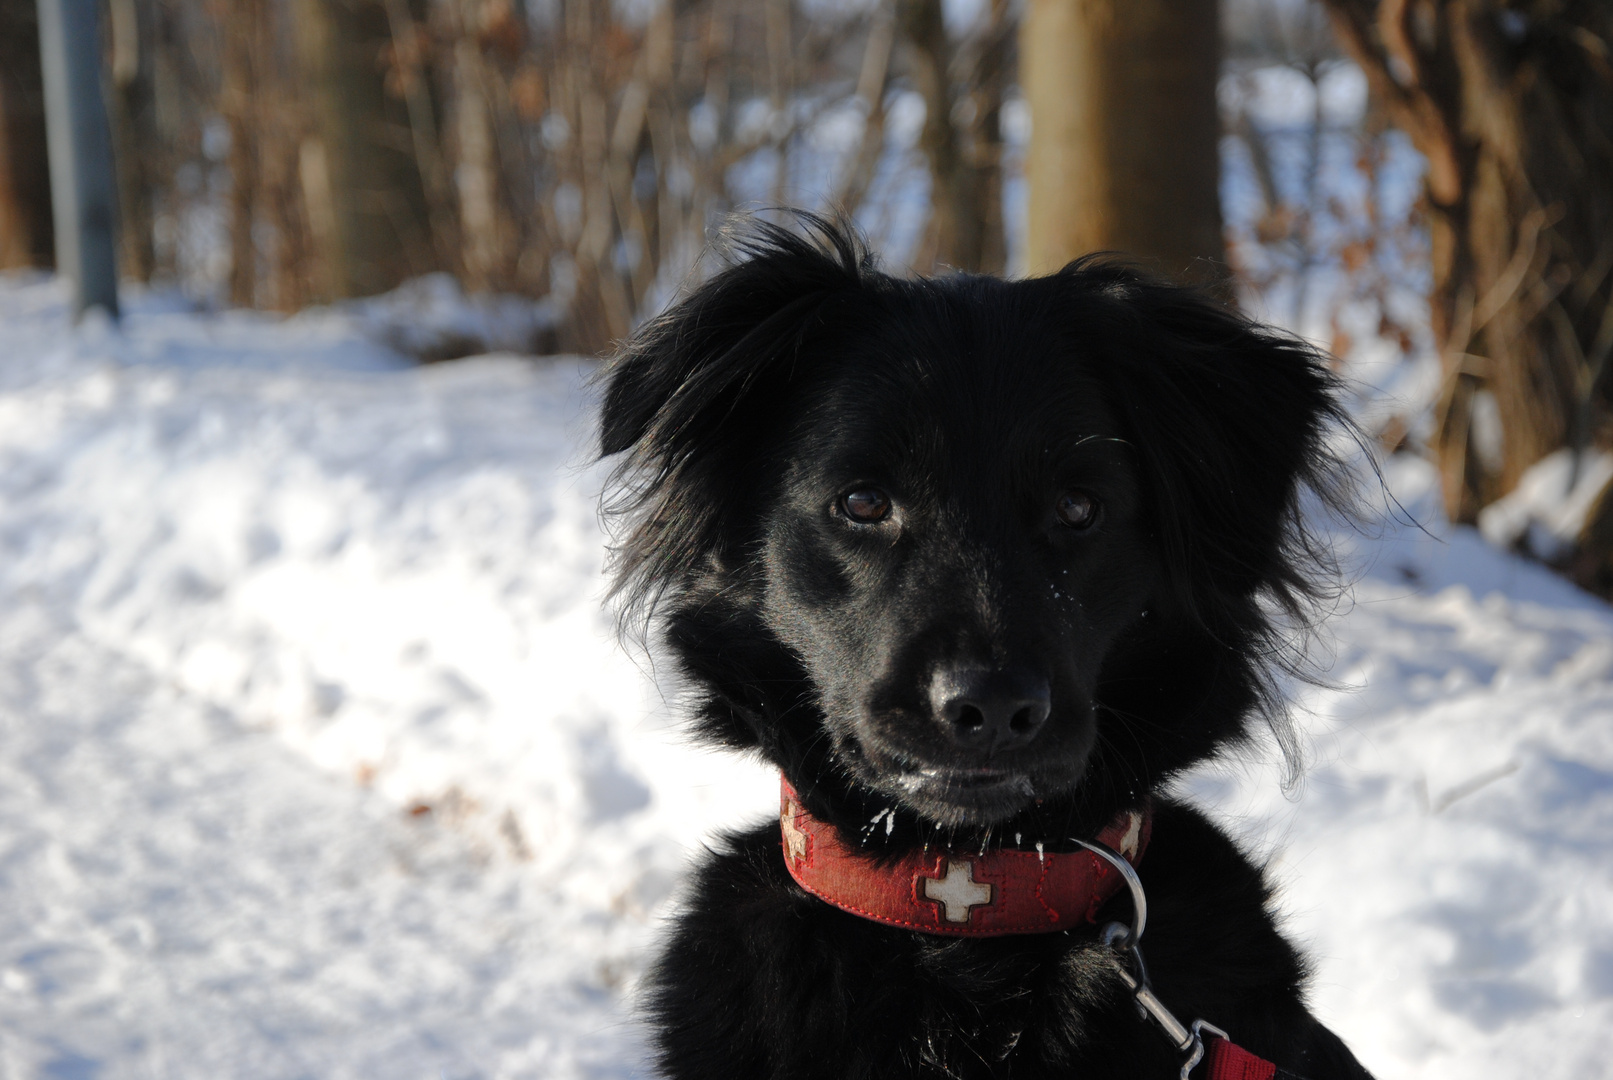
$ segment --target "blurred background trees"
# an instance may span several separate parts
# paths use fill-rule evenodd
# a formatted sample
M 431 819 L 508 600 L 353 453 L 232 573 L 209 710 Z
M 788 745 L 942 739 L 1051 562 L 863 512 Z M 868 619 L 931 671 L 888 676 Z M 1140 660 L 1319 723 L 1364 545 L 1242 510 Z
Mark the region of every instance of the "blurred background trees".
M 1372 83 L 1374 94 L 1427 160 L 1425 209 L 1431 240 L 1431 318 L 1444 366 L 1432 441 L 1442 468 L 1446 506 L 1453 520 L 1473 521 L 1481 508 L 1513 487 L 1529 467 L 1562 445 L 1585 446 L 1595 437 L 1604 370 L 1613 342 L 1613 7 L 1601 0 L 1501 4 L 1453 0 L 1327 0 L 1342 41 Z
M 1127 250 L 1170 272 L 1222 262 L 1216 90 L 1221 58 L 1217 0 L 1071 4 L 1051 0 L 105 0 L 109 108 L 117 138 L 125 277 L 174 282 L 216 302 L 285 310 L 382 291 L 427 272 L 447 271 L 469 288 L 552 298 L 565 313 L 562 347 L 598 352 L 671 297 L 731 211 L 789 205 L 851 214 L 897 267 L 1003 272 L 1047 269 L 1093 247 Z M 22 162 L 43 137 L 28 125 L 33 0 L 0 0 L 6 46 L 6 145 Z M 1 202 L 25 222 L 37 217 L 22 168 Z M 40 262 L 49 245 L 7 258 L 9 266 Z M 1032 113 L 1042 116 L 1044 137 L 1031 141 Z M 14 245 L 31 234 L 8 227 Z
M 1383 445 L 1436 458 L 1451 518 L 1470 522 L 1551 450 L 1608 443 L 1605 371 L 1613 340 L 1613 7 L 1601 0 L 758 0 L 104 0 L 105 60 L 121 202 L 121 256 L 126 279 L 175 283 L 202 301 L 284 310 L 380 292 L 426 273 L 447 272 L 469 290 L 545 298 L 560 315 L 555 347 L 599 353 L 674 295 L 732 211 L 790 206 L 851 214 L 896 271 L 1043 272 L 1090 248 L 1119 248 L 1167 272 L 1227 282 L 1249 308 L 1319 340 L 1391 389 L 1361 414 Z M 0 266 L 48 265 L 51 233 L 33 0 L 0 0 Z
M 383 291 L 420 274 L 445 270 L 469 288 L 553 297 L 566 314 L 562 346 L 596 353 L 675 292 L 724 218 L 738 207 L 798 205 L 859 209 L 873 236 L 913 248 L 920 264 L 1005 269 L 999 110 L 1013 76 L 1014 23 L 1003 0 L 985 4 L 974 26 L 948 26 L 940 0 L 862 3 L 719 0 L 671 3 L 563 0 L 106 0 L 108 99 L 117 139 L 125 277 L 178 282 L 217 301 L 282 310 Z M 44 198 L 27 156 L 41 152 L 32 0 L 0 0 L 3 60 L 0 213 L 7 213 L 5 266 L 48 262 L 49 239 L 28 231 Z M 913 175 L 913 154 L 936 163 L 933 186 Z M 915 208 L 933 187 L 935 213 L 925 222 Z
M 0 0 L 0 268 L 50 265 L 53 259 L 54 233 L 50 209 L 48 164 L 46 154 L 44 105 L 38 39 L 39 30 L 35 5 L 25 0 Z
M 675 291 L 724 217 L 741 206 L 788 205 L 859 210 L 875 238 L 912 249 L 916 263 L 1001 271 L 1006 267 L 1000 110 L 1013 78 L 1014 23 L 1005 0 L 985 3 L 968 26 L 949 24 L 940 0 L 861 3 L 719 0 L 657 4 L 580 0 L 106 0 L 108 103 L 117 141 L 125 277 L 169 281 L 230 304 L 282 309 L 379 292 L 426 272 L 448 271 L 470 288 L 554 297 L 567 314 L 563 346 L 598 352 Z M 44 188 L 34 0 L 0 0 L 0 117 L 0 199 L 7 266 L 49 263 L 48 192 Z M 914 175 L 914 157 L 935 163 L 933 185 Z M 916 202 L 935 205 L 926 222 Z

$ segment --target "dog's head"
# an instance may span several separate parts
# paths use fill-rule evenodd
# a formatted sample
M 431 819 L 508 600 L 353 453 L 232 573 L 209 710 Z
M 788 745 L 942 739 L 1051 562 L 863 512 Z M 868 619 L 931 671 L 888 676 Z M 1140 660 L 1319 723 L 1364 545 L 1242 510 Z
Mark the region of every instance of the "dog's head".
M 1303 611 L 1312 559 L 1295 507 L 1301 491 L 1327 477 L 1326 428 L 1338 419 L 1331 378 L 1313 349 L 1248 321 L 1198 292 L 1156 282 L 1118 264 L 1085 259 L 1050 277 L 1014 282 L 968 276 L 903 281 L 878 272 L 850 233 L 814 220 L 816 242 L 766 226 L 735 263 L 636 335 L 606 371 L 602 452 L 624 454 L 618 508 L 630 524 L 617 555 L 617 587 L 632 609 L 655 618 L 700 696 L 698 722 L 705 735 L 729 745 L 755 747 L 782 768 L 815 812 L 846 825 L 867 823 L 866 810 L 896 805 L 922 826 L 1048 833 L 1094 828 L 1177 770 L 1237 738 L 1268 693 L 1282 612 Z

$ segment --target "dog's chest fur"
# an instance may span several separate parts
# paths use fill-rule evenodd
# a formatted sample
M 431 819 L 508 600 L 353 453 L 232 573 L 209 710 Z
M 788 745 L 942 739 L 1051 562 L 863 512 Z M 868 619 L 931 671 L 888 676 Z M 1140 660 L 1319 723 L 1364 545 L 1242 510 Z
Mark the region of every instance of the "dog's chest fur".
M 1160 1031 L 1139 1016 L 1096 934 L 1077 932 L 982 939 L 941 939 L 885 927 L 831 908 L 796 888 L 782 865 L 776 825 L 734 835 L 702 867 L 675 936 L 649 979 L 648 1000 L 667 1075 L 678 1077 L 880 1078 L 898 1076 L 977 1078 L 1173 1077 L 1180 1062 Z M 1155 839 L 1141 868 L 1151 910 L 1146 951 L 1155 986 L 1185 1016 L 1216 1016 L 1246 1048 L 1311 1079 L 1366 1076 L 1335 1036 L 1311 1018 L 1301 1002 L 1302 964 L 1265 915 L 1266 887 L 1261 876 L 1223 835 L 1194 811 L 1166 803 L 1156 816 Z

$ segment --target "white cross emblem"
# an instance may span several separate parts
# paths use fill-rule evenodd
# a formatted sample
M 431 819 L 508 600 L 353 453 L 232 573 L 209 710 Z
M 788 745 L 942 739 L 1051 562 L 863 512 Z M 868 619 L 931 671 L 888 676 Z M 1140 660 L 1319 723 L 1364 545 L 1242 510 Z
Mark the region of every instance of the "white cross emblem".
M 796 825 L 796 815 L 801 811 L 799 806 L 793 799 L 787 801 L 786 807 L 780 818 L 780 822 L 786 849 L 793 863 L 798 866 L 806 860 L 809 848 L 807 834 Z
M 967 923 L 973 907 L 991 904 L 994 889 L 990 883 L 973 881 L 972 862 L 965 860 L 948 860 L 945 876 L 938 878 L 925 877 L 923 888 L 924 897 L 942 904 L 944 921 L 955 923 Z
M 1135 862 L 1140 839 L 1142 820 L 1142 815 L 1139 811 L 1133 810 L 1128 812 L 1128 829 L 1121 841 L 1119 847 L 1120 853 L 1129 861 Z

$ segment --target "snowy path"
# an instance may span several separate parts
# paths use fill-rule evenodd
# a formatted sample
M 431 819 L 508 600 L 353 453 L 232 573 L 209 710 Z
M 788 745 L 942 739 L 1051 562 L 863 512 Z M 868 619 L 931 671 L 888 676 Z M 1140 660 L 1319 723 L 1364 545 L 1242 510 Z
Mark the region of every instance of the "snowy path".
M 204 319 L 138 304 L 121 334 L 64 335 L 53 287 L 0 289 L 0 879 L 0 1077 L 620 1077 L 636 1070 L 643 1044 L 621 992 L 644 963 L 657 911 L 674 887 L 688 847 L 717 822 L 777 799 L 766 773 L 686 749 L 668 733 L 660 697 L 616 645 L 599 602 L 602 551 L 595 512 L 597 475 L 577 467 L 586 367 L 504 358 L 414 370 L 367 344 L 346 321 L 322 315 L 279 325 L 246 314 Z
M 407 823 L 383 800 L 318 772 L 274 739 L 156 680 L 148 669 L 90 643 L 46 607 L 25 605 L 8 609 L 0 630 L 0 868 L 6 896 L 0 922 L 0 1075 L 85 1080 L 94 1077 L 349 1077 L 563 1075 L 577 1058 L 631 1057 L 634 1042 L 603 997 L 575 994 L 545 952 L 549 937 L 530 916 L 544 905 L 537 881 L 474 860 L 430 822 Z M 545 1023 L 534 1024 L 535 1002 L 547 1003 Z
M 716 825 L 766 812 L 774 795 L 766 772 L 683 747 L 642 664 L 615 648 L 599 599 L 598 471 L 583 464 L 586 366 L 502 358 L 407 370 L 342 317 L 198 317 L 143 299 L 120 332 L 67 332 L 52 284 L 0 279 L 0 1078 L 628 1077 L 644 1052 L 629 998 L 688 853 Z M 1317 955 L 1316 1005 L 1382 1078 L 1600 1074 L 1613 1014 L 1613 617 L 1605 606 L 1460 532 L 1445 544 L 1402 530 L 1354 544 L 1364 568 L 1352 609 L 1333 624 L 1336 690 L 1307 690 L 1313 764 L 1299 798 L 1284 798 L 1270 765 L 1211 767 L 1183 784 L 1275 862 L 1291 927 Z M 1429 510 L 1426 471 L 1397 463 L 1394 487 L 1420 515 Z

